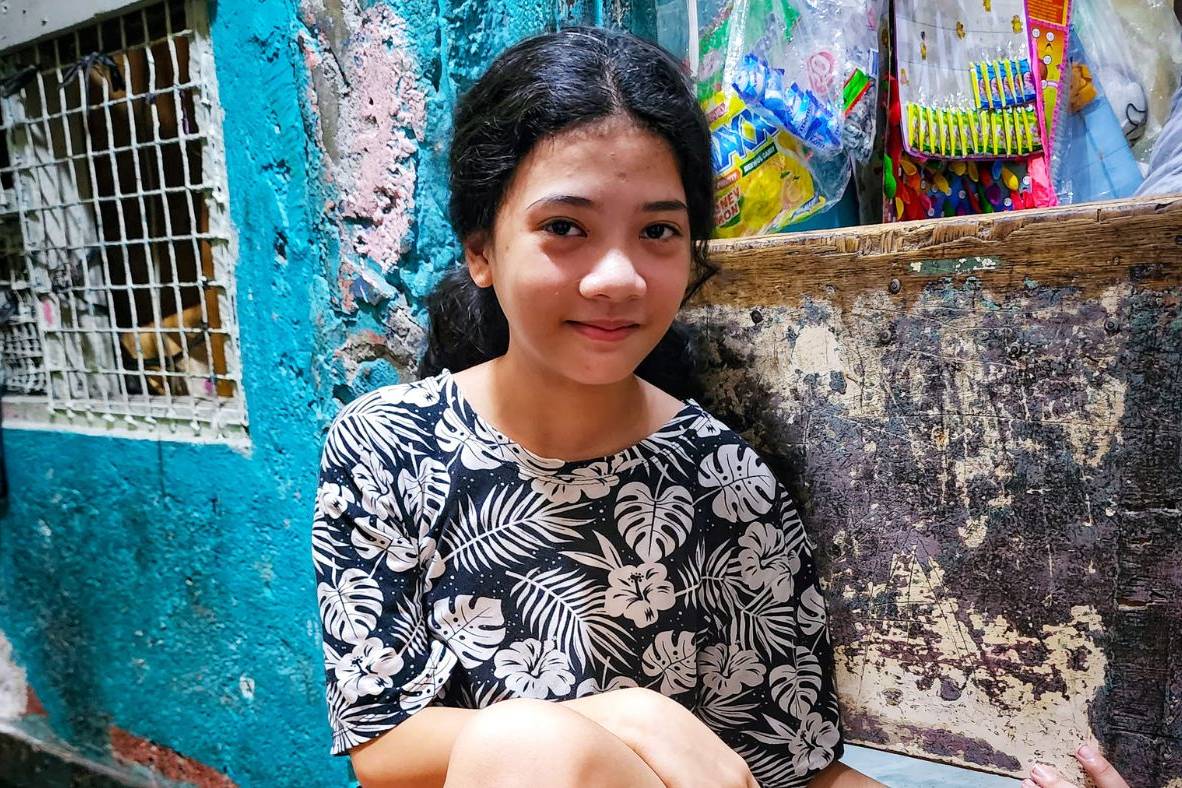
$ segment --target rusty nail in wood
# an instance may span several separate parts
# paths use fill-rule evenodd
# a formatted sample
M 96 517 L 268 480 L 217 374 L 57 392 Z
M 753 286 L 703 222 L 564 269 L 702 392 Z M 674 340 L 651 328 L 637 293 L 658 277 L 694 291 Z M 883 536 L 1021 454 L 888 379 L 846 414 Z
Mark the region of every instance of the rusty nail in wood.
M 895 294 L 899 293 L 901 290 L 901 281 L 897 278 L 891 278 L 889 285 L 889 289 L 890 293 Z

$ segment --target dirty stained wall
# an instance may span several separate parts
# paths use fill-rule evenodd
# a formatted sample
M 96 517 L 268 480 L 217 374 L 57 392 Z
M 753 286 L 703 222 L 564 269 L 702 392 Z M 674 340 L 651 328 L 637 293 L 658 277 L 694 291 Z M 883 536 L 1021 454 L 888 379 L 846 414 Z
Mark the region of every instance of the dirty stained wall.
M 549 25 L 596 19 L 591 4 L 505 0 L 429 3 L 413 0 L 382 2 L 221 0 L 209 6 L 226 145 L 229 210 L 236 233 L 238 316 L 251 442 L 250 449 L 4 428 L 10 496 L 0 532 L 0 712 L 32 720 L 89 756 L 149 765 L 167 777 L 221 785 L 342 785 L 347 762 L 329 757 L 319 637 L 308 537 L 322 431 L 343 400 L 408 375 L 421 339 L 422 299 L 457 250 L 446 221 L 445 141 L 454 100 L 500 49 Z
M 793 484 L 818 551 L 829 599 L 845 728 L 853 741 L 1019 776 L 1039 761 L 1079 774 L 1070 750 L 1080 741 L 1098 741 L 1133 785 L 1182 785 L 1182 651 L 1182 576 L 1176 556 L 1182 528 L 1182 202 L 1170 198 L 1119 208 L 1083 208 L 883 229 L 869 228 L 771 243 L 733 244 L 719 257 L 724 273 L 691 313 L 711 363 L 710 406 L 751 438 Z

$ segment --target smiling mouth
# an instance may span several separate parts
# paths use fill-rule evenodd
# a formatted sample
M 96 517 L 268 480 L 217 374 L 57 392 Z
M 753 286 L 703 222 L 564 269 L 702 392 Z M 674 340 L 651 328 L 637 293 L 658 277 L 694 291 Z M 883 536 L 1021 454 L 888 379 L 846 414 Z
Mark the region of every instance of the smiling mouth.
M 575 330 L 592 339 L 608 341 L 617 341 L 625 338 L 640 328 L 639 324 L 629 324 L 611 329 L 603 328 L 595 325 L 573 321 L 567 321 Z

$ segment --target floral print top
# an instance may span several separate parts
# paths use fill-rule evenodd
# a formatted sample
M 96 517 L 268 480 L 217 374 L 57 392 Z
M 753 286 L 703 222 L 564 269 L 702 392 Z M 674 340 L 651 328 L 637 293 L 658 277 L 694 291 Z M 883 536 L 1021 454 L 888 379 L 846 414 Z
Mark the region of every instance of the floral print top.
M 750 445 L 691 399 L 670 421 L 642 441 L 608 457 L 570 462 L 542 457 L 517 444 L 474 413 L 447 370 L 432 378 L 378 389 L 346 405 L 329 430 L 323 452 L 312 540 L 335 755 L 387 731 L 430 704 L 479 709 L 506 698 L 565 700 L 624 687 L 646 686 L 682 703 L 745 759 L 761 786 L 801 786 L 843 752 L 825 611 L 807 538 L 789 495 Z

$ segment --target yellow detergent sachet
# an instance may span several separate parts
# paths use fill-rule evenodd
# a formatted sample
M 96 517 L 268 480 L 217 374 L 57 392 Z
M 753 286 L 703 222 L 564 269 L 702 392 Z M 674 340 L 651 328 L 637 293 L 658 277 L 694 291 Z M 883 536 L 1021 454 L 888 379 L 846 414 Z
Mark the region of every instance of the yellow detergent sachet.
M 824 197 L 816 192 L 811 174 L 805 164 L 806 153 L 801 142 L 761 113 L 750 108 L 734 91 L 716 91 L 701 102 L 710 126 L 716 189 L 716 227 L 714 238 L 729 238 L 779 232 L 817 212 L 825 203 Z

